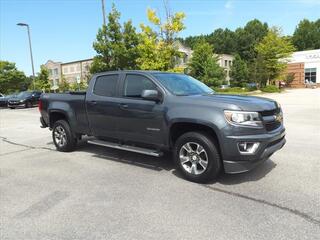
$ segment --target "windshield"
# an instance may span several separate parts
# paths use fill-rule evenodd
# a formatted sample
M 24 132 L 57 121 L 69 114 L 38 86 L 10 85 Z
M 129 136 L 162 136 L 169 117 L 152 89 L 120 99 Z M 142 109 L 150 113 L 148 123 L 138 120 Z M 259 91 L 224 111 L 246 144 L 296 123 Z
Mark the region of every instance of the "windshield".
M 15 96 L 18 98 L 22 98 L 27 97 L 31 95 L 31 92 L 21 92 L 17 95 Z
M 194 95 L 205 94 L 214 93 L 214 91 L 210 88 L 201 82 L 190 76 L 182 74 L 168 73 L 154 73 L 153 76 L 157 78 L 165 88 L 166 88 L 171 92 L 176 95 L 180 96 L 189 95 Z

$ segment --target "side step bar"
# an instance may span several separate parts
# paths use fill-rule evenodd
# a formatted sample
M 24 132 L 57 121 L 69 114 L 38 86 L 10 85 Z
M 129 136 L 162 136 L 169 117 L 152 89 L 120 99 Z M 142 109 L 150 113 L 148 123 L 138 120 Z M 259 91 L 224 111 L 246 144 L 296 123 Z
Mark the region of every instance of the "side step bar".
M 143 148 L 139 147 L 131 146 L 127 145 L 123 145 L 115 143 L 105 141 L 96 139 L 92 140 L 88 140 L 87 142 L 90 144 L 92 144 L 106 147 L 123 150 L 139 153 L 152 156 L 158 157 L 162 156 L 163 153 L 156 150 Z

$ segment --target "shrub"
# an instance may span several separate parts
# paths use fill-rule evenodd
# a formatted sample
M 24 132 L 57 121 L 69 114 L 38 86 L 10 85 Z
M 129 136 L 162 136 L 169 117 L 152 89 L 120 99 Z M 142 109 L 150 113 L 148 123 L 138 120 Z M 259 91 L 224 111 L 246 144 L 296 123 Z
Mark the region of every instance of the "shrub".
M 219 88 L 213 88 L 214 90 L 215 91 L 219 93 L 223 93 L 238 94 L 243 94 L 248 92 L 250 90 L 246 88 L 234 87 L 232 87 L 230 88 L 223 89 Z
M 269 93 L 281 92 L 281 91 L 277 86 L 273 85 L 269 85 L 261 89 L 261 91 Z

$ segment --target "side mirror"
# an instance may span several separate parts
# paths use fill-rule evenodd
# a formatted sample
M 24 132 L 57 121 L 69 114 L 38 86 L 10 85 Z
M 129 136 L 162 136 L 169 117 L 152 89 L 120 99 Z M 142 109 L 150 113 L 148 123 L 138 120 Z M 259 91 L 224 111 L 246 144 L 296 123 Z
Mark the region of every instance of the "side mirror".
M 143 99 L 148 100 L 154 101 L 157 102 L 161 100 L 160 93 L 156 90 L 143 90 L 141 96 Z

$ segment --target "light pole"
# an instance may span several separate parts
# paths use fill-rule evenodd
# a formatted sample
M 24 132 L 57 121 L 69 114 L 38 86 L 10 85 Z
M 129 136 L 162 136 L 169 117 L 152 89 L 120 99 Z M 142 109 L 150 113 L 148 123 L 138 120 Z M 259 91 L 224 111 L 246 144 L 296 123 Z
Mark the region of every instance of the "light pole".
M 103 19 L 103 25 L 105 26 L 106 25 L 106 21 L 105 10 L 104 0 L 100 0 L 102 1 L 102 5 Z
M 32 48 L 31 44 L 30 29 L 28 24 L 24 23 L 19 23 L 17 24 L 18 26 L 27 27 L 28 36 L 29 42 L 29 46 L 31 59 L 32 69 L 32 74 L 33 90 L 35 90 L 35 85 L 34 78 L 35 80 L 34 66 L 33 59 Z

